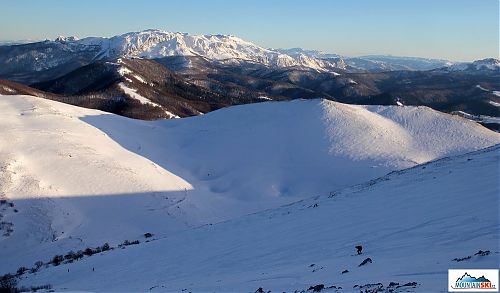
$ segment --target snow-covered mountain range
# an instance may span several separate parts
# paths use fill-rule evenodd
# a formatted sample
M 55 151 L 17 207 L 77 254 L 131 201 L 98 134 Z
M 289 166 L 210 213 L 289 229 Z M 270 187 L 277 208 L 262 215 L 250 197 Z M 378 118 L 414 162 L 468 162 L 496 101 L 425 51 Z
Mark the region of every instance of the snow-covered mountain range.
M 492 237 L 474 236 L 465 244 L 456 239 L 461 232 L 484 223 L 483 235 L 493 236 L 499 224 L 484 208 L 494 209 L 498 187 L 491 178 L 496 178 L 498 156 L 496 151 L 415 167 L 432 160 L 461 154 L 499 144 L 499 135 L 471 121 L 423 107 L 373 106 L 350 105 L 324 100 L 271 102 L 233 107 L 190 118 L 156 121 L 141 121 L 28 96 L 0 96 L 0 187 L 1 203 L 0 274 L 16 271 L 19 267 L 36 268 L 19 274 L 20 283 L 28 285 L 51 284 L 58 290 L 109 291 L 178 291 L 182 290 L 248 292 L 263 286 L 293 292 L 321 282 L 351 288 L 355 285 L 377 282 L 416 282 L 426 291 L 440 280 L 420 273 L 448 268 L 451 259 L 483 249 L 494 249 Z M 351 257 L 353 247 L 361 239 L 374 263 L 364 268 L 357 267 L 364 257 Z M 476 201 L 492 203 L 472 214 L 462 212 L 462 203 L 473 194 Z M 103 246 L 106 241 L 113 250 L 98 253 L 86 252 L 81 259 L 73 259 L 78 251 Z M 415 168 L 369 182 L 392 171 L 408 168 Z M 404 259 L 408 264 L 404 266 L 390 265 Z M 492 256 L 479 259 L 490 265 Z M 36 260 L 43 262 L 37 269 Z
M 319 70 L 344 69 L 345 65 L 334 60 L 327 60 L 312 57 L 307 54 L 287 54 L 276 50 L 266 49 L 237 37 L 229 35 L 191 35 L 186 33 L 170 32 L 153 29 L 139 32 L 132 32 L 108 38 L 98 37 L 89 37 L 81 39 L 74 37 L 59 37 L 52 41 L 44 41 L 48 44 L 54 44 L 62 50 L 81 52 L 82 51 L 94 51 L 94 59 L 107 60 L 123 57 L 136 57 L 152 59 L 170 56 L 200 56 L 212 60 L 235 63 L 240 61 L 253 62 L 270 66 L 283 67 L 302 66 Z M 27 58 L 34 57 L 36 61 L 42 61 L 46 56 L 42 55 L 32 56 L 26 55 L 19 58 Z M 48 68 L 52 65 L 48 63 L 42 67 Z
M 282 100 L 323 98 L 351 104 L 408 105 L 425 105 L 444 112 L 497 117 L 499 100 L 498 68 L 499 60 L 490 58 L 469 63 L 453 64 L 449 61 L 423 58 L 385 56 L 366 56 L 353 58 L 300 48 L 286 49 L 272 49 L 264 48 L 234 36 L 220 35 L 194 35 L 156 30 L 139 31 L 107 38 L 91 37 L 80 39 L 73 37 L 59 37 L 55 40 L 12 46 L 0 46 L 0 80 L 0 94 L 33 94 L 76 105 L 108 111 L 129 117 L 143 119 L 173 118 L 197 115 L 228 106 L 274 100 Z M 498 123 L 482 123 L 488 127 L 498 130 Z M 27 89 L 11 82 L 18 82 L 35 89 Z
M 454 71 L 471 72 L 473 73 L 479 71 L 487 71 L 500 72 L 500 60 L 493 58 L 485 58 L 487 59 L 477 60 L 471 63 L 463 63 L 453 64 L 449 66 L 442 68 L 442 69 L 450 71 Z
M 10 52 L 5 60 L 0 60 L 6 66 L 21 63 L 32 63 L 33 69 L 38 71 L 47 70 L 68 61 L 71 56 L 66 53 L 72 53 L 85 59 L 96 60 L 108 60 L 123 57 L 136 57 L 152 59 L 170 56 L 197 56 L 226 63 L 236 64 L 242 61 L 251 62 L 280 68 L 298 66 L 323 71 L 335 72 L 345 70 L 423 70 L 436 68 L 448 65 L 450 61 L 419 58 L 371 56 L 352 58 L 312 50 L 296 49 L 268 49 L 234 36 L 228 35 L 191 35 L 186 33 L 170 32 L 152 29 L 139 32 L 132 32 L 108 38 L 98 37 L 89 37 L 81 39 L 74 37 L 59 37 L 52 41 L 48 40 L 40 43 L 35 43 L 29 47 L 17 47 L 14 53 Z M 7 45 L 0 49 L 0 56 L 3 55 L 2 50 L 6 50 Z M 22 48 L 30 48 L 23 52 Z

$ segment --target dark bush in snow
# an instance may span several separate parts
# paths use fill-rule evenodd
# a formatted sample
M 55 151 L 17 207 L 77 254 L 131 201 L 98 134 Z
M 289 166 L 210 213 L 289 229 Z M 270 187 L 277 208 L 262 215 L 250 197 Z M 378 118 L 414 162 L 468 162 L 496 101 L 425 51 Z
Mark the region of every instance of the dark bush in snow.
M 51 262 L 54 266 L 58 266 L 64 259 L 65 258 L 61 255 L 58 255 L 54 256 Z
M 44 290 L 48 290 L 52 289 L 52 285 L 48 284 L 45 285 L 33 286 L 29 288 L 29 291 L 35 292 L 42 289 Z M 22 288 L 22 292 L 27 291 L 27 288 Z
M 29 268 L 24 267 L 20 267 L 19 269 L 18 267 L 17 274 L 20 275 L 21 275 L 25 273 L 28 269 Z
M 16 289 L 17 282 L 13 275 L 7 274 L 0 277 L 0 293 L 15 293 L 19 292 L 17 288 Z
M 110 249 L 110 245 L 107 243 L 105 243 L 101 248 L 102 251 L 108 251 Z
M 144 236 L 145 238 L 149 238 L 153 236 L 153 234 L 148 232 L 149 233 L 145 233 Z
M 126 240 L 121 244 L 117 246 L 121 248 L 122 248 L 126 246 L 139 244 L 140 243 L 139 240 L 129 241 L 130 240 Z
M 462 262 L 460 261 L 465 261 L 471 259 L 471 256 L 465 256 L 467 257 L 459 258 L 455 258 L 451 261 Z
M 81 250 L 79 250 L 77 251 L 75 256 L 77 260 L 83 258 L 84 254 L 85 253 Z
M 324 284 L 317 284 L 319 285 L 311 286 L 310 287 L 308 290 L 309 291 L 318 292 L 322 291 L 325 287 Z
M 484 251 L 480 250 L 478 252 L 473 255 L 485 256 L 490 254 L 491 252 L 488 250 Z
M 69 252 L 63 257 L 67 260 L 72 260 L 76 259 L 76 253 L 72 251 Z
M 365 265 L 369 263 L 372 263 L 372 259 L 371 258 L 367 258 L 358 266 L 362 266 Z

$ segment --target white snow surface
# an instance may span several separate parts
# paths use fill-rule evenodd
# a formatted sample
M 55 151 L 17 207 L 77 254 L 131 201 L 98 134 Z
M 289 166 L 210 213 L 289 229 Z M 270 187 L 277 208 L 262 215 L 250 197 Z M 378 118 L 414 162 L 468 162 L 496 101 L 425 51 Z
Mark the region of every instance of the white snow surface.
M 346 65 L 335 60 L 329 60 L 313 57 L 306 54 L 291 55 L 283 53 L 278 50 L 267 49 L 231 35 L 193 35 L 177 32 L 170 32 L 154 29 L 137 32 L 132 32 L 110 38 L 92 37 L 75 40 L 71 44 L 78 46 L 99 46 L 101 50 L 98 56 L 103 57 L 117 57 L 122 56 L 148 58 L 160 58 L 168 56 L 200 56 L 214 60 L 218 60 L 226 62 L 237 62 L 241 60 L 279 67 L 302 66 L 322 70 L 329 70 L 333 68 L 342 68 Z
M 477 86 L 476 84 L 476 88 L 477 88 L 483 91 L 489 91 L 489 90 L 485 88 L 478 84 Z
M 146 98 L 137 93 L 137 90 L 129 87 L 128 85 L 123 82 L 119 82 L 121 83 L 118 83 L 119 88 L 127 95 L 132 98 L 138 100 L 143 104 L 149 104 L 154 106 L 161 107 L 161 105 L 157 104 Z
M 441 277 L 427 266 L 430 259 L 440 259 L 435 271 L 443 269 L 452 253 L 469 254 L 479 249 L 494 249 L 491 242 L 498 239 L 498 221 L 485 227 L 497 232 L 483 230 L 468 241 L 458 241 L 460 223 L 489 223 L 491 214 L 478 208 L 463 214 L 459 205 L 472 193 L 482 202 L 491 202 L 498 186 L 489 186 L 497 168 L 491 152 L 452 174 L 439 163 L 421 174 L 395 175 L 399 179 L 360 191 L 344 191 L 338 199 L 325 199 L 330 192 L 368 181 L 388 173 L 442 157 L 473 151 L 499 143 L 499 135 L 471 121 L 422 107 L 372 106 L 354 106 L 323 100 L 261 103 L 227 108 L 193 118 L 158 121 L 141 121 L 28 96 L 0 96 L 0 196 L 15 204 L 17 211 L 1 205 L 2 221 L 13 223 L 11 236 L 0 236 L 0 273 L 14 272 L 20 266 L 31 267 L 36 260 L 49 261 L 54 255 L 109 243 L 114 246 L 125 240 L 143 239 L 143 233 L 152 232 L 160 240 L 108 252 L 55 268 L 45 269 L 23 281 L 31 284 L 52 283 L 57 290 L 144 291 L 156 285 L 156 291 L 180 291 L 181 287 L 196 291 L 253 291 L 260 286 L 289 290 L 318 281 L 326 282 L 344 266 L 355 271 L 341 280 L 352 287 L 353 280 L 385 280 L 389 273 L 397 281 Z M 369 248 L 367 253 L 373 253 L 374 263 L 362 278 L 354 265 L 361 258 L 349 256 L 352 246 L 362 240 Z M 305 209 L 305 205 L 313 204 L 312 196 L 320 196 L 318 208 Z M 403 260 L 412 264 L 410 270 L 391 265 Z M 309 262 L 325 268 L 310 274 Z M 276 208 L 302 199 L 306 200 L 287 207 Z M 491 209 L 499 205 L 489 204 L 483 208 Z M 91 266 L 101 272 L 92 275 Z M 429 249 L 430 242 L 440 245 Z M 466 164 L 457 158 L 459 167 Z M 268 212 L 246 216 L 264 210 Z
M 331 197 L 323 196 L 308 199 L 286 206 L 242 217 L 214 225 L 208 225 L 146 243 L 95 255 L 73 263 L 43 269 L 35 275 L 29 274 L 21 283 L 31 285 L 50 283 L 61 291 L 74 290 L 124 292 L 252 292 L 260 287 L 273 292 L 290 292 L 305 290 L 317 284 L 341 286 L 342 290 L 325 290 L 325 292 L 359 292 L 355 285 L 381 283 L 387 287 L 391 281 L 402 285 L 411 282 L 417 282 L 416 289 L 399 289 L 394 292 L 446 292 L 447 270 L 451 268 L 498 268 L 499 211 L 498 182 L 499 147 L 488 150 L 441 160 L 407 170 L 394 173 L 368 183 L 341 190 Z M 364 246 L 363 255 L 355 255 L 354 246 L 360 244 Z M 359 268 L 360 263 L 368 257 L 374 262 Z M 489 250 L 491 254 L 484 256 L 474 255 L 480 250 Z M 463 263 L 452 260 L 469 256 Z
M 484 123 L 491 123 L 500 124 L 500 117 L 489 116 L 485 115 L 475 115 L 462 111 L 456 111 L 456 113 L 463 117 L 472 121 L 474 121 Z M 489 102 L 489 103 L 495 106 L 494 102 L 490 101 Z
M 499 107 L 500 107 L 500 103 L 493 101 L 489 100 L 491 101 L 488 101 L 488 103 L 494 106 Z M 494 95 L 500 96 L 500 92 L 496 92 L 496 94 Z
M 459 63 L 453 64 L 450 66 L 446 67 L 447 70 L 452 71 L 476 70 L 489 70 L 496 71 L 500 70 L 500 60 L 495 58 L 487 58 L 485 59 L 477 60 L 473 62 L 469 63 Z

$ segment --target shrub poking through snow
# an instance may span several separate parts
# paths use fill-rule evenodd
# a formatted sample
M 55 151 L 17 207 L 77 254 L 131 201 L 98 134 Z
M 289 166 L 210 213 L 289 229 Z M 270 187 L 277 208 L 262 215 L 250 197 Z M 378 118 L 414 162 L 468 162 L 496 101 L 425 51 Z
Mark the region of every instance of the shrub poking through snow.
M 110 250 L 110 245 L 107 243 L 105 243 L 101 248 L 102 251 L 106 251 Z
M 59 265 L 63 262 L 64 258 L 62 255 L 55 255 L 52 260 L 51 262 L 54 266 L 58 266 Z
M 323 284 L 317 284 L 319 285 L 311 286 L 310 287 L 308 290 L 309 291 L 316 292 L 318 292 L 322 291 L 325 287 L 325 285 Z
M 118 247 L 123 248 L 126 246 L 132 245 L 136 245 L 140 243 L 139 240 L 129 241 L 130 240 L 125 240 L 122 244 L 118 245 Z
M 72 260 L 76 259 L 76 253 L 72 251 L 68 252 L 64 257 L 64 259 L 68 260 Z
M 369 263 L 372 263 L 372 259 L 370 258 L 365 258 L 367 259 L 363 260 L 363 262 L 359 264 L 359 266 L 363 266 Z
M 84 255 L 90 256 L 95 252 L 90 248 L 86 248 L 83 252 Z
M 8 274 L 7 274 L 0 277 L 0 293 L 15 293 L 19 292 L 17 288 L 16 289 L 17 281 L 12 275 Z
M 20 267 L 19 269 L 18 267 L 17 274 L 17 275 L 21 275 L 25 273 L 27 270 L 28 272 L 28 268 L 24 267 Z
M 467 257 L 459 258 L 454 258 L 452 261 L 460 262 L 470 260 L 471 258 L 471 256 L 465 256 Z
M 485 256 L 490 254 L 491 252 L 488 250 L 484 251 L 480 250 L 478 252 L 473 255 Z

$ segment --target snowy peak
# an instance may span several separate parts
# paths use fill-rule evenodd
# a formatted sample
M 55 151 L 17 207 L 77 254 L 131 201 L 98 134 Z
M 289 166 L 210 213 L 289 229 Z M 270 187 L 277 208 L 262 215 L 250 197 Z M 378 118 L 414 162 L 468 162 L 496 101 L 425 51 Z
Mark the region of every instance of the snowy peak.
M 330 70 L 336 68 L 344 68 L 343 63 L 336 60 L 329 61 L 318 58 L 321 54 L 306 50 L 301 54 L 292 53 L 288 54 L 285 50 L 266 49 L 237 37 L 230 35 L 192 35 L 185 33 L 164 31 L 153 29 L 128 33 L 110 38 L 101 38 L 91 37 L 80 40 L 62 37 L 57 38 L 55 42 L 72 42 L 77 45 L 90 46 L 99 46 L 101 50 L 97 58 L 116 58 L 121 56 L 146 58 L 151 59 L 172 56 L 199 56 L 218 61 L 232 63 L 243 61 L 263 64 L 268 66 L 283 67 L 299 66 L 308 67 L 318 70 Z M 323 54 L 323 57 L 339 57 L 336 55 Z
M 471 63 L 458 63 L 444 68 L 444 70 L 449 71 L 467 71 L 471 72 L 484 71 L 495 71 L 500 69 L 500 60 L 493 58 L 487 58 L 483 59 L 474 61 Z
M 485 58 L 487 59 L 478 60 L 473 62 L 472 65 L 477 70 L 496 70 L 500 69 L 500 60 L 493 58 Z

